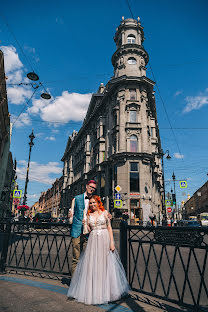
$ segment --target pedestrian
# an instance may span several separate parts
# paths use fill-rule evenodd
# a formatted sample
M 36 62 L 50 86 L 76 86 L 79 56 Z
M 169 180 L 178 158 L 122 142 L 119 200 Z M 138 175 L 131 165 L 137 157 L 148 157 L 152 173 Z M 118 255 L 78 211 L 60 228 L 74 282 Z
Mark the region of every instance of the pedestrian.
M 89 207 L 86 220 L 88 229 L 90 233 L 86 248 L 81 255 L 80 259 L 73 276 L 71 282 L 67 295 L 69 298 L 73 298 L 79 302 L 87 304 L 102 304 L 117 300 L 128 293 L 129 289 L 130 289 L 126 278 L 125 272 L 114 243 L 113 234 L 110 220 L 108 216 L 108 212 L 104 209 L 103 205 L 99 196 L 93 195 L 89 201 Z
M 83 221 L 84 211 L 86 216 L 89 204 L 89 200 L 92 196 L 96 189 L 96 184 L 95 180 L 91 180 L 87 182 L 86 189 L 85 193 L 75 196 L 75 197 L 72 201 L 71 210 L 70 208 L 68 216 L 70 219 L 70 223 L 72 223 L 71 233 L 72 241 L 72 274 L 73 274 L 76 268 L 76 266 L 79 260 L 80 254 L 82 251 L 86 246 L 87 239 L 87 235 L 83 233 Z

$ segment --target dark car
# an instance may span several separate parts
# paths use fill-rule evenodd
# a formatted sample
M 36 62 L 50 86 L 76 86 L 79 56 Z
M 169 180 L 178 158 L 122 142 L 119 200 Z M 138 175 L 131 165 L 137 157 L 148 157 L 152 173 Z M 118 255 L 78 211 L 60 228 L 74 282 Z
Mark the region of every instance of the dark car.
M 66 217 L 61 217 L 58 219 L 58 223 L 64 224 L 68 224 L 69 223 L 69 219 Z
M 41 223 L 43 224 L 39 224 L 35 225 L 35 228 L 49 228 L 51 227 L 49 223 L 52 221 L 51 214 L 52 213 L 37 213 L 33 218 L 33 222 L 36 223 Z
M 194 220 L 190 220 L 189 222 L 188 220 L 186 224 L 185 222 L 185 226 L 192 227 L 200 227 L 200 223 L 199 222 Z

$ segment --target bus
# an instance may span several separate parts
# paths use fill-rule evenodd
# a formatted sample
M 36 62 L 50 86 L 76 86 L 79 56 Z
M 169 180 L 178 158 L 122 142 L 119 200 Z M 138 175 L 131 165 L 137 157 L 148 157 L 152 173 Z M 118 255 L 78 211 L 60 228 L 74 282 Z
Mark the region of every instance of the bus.
M 208 212 L 202 212 L 204 213 L 200 213 L 197 217 L 198 221 L 200 222 L 202 226 L 208 226 Z

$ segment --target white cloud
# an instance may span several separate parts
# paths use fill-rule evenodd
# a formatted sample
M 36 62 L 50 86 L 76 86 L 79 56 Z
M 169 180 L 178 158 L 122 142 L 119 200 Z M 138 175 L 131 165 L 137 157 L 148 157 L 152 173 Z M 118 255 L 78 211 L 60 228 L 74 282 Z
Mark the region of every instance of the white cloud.
M 3 45 L 2 50 L 4 54 L 5 71 L 7 78 L 8 76 L 7 85 L 8 83 L 7 92 L 8 99 L 10 103 L 19 105 L 24 103 L 31 97 L 32 93 L 31 87 L 25 86 L 23 85 L 11 86 L 8 84 L 19 84 L 23 83 L 28 82 L 28 79 L 24 76 L 23 69 L 23 65 L 19 58 L 18 54 L 15 47 L 11 46 L 4 46 Z
M 184 157 L 184 155 L 179 153 L 174 153 L 174 157 L 178 159 L 183 159 Z
M 184 108 L 183 113 L 187 113 L 192 111 L 193 110 L 198 110 L 202 107 L 206 105 L 208 105 L 208 95 L 206 94 L 208 91 L 208 89 L 206 89 L 204 93 L 201 93 L 197 96 L 187 96 L 185 99 L 185 100 L 187 103 L 186 107 Z
M 32 93 L 32 91 L 26 88 L 17 86 L 19 87 L 8 87 L 7 90 L 8 99 L 11 103 L 19 105 L 24 103 L 31 97 Z
M 57 176 L 59 176 L 62 172 L 62 168 L 58 162 L 50 162 L 47 164 L 42 164 L 35 162 L 30 162 L 29 179 L 31 181 L 35 181 L 41 183 L 48 184 L 52 184 Z M 21 180 L 25 180 L 26 173 L 27 161 L 23 160 L 19 160 L 17 164 L 17 178 Z M 51 177 L 51 175 L 55 175 L 55 178 Z
M 63 91 L 62 95 L 50 100 L 51 101 L 45 101 L 41 99 L 39 100 L 33 100 L 33 106 L 28 111 L 35 114 L 40 114 L 41 118 L 45 121 L 52 122 L 56 121 L 64 124 L 71 120 L 76 121 L 82 121 L 86 114 L 92 94 L 91 93 L 85 94 L 74 93 L 70 93 L 67 91 Z
M 7 74 L 13 71 L 18 70 L 23 67 L 23 65 L 19 58 L 19 57 L 16 51 L 16 48 L 12 46 L 2 46 L 1 48 L 4 54 L 5 71 L 6 73 Z
M 45 140 L 54 141 L 56 140 L 56 138 L 52 136 L 48 137 L 46 137 Z
M 39 199 L 40 195 L 41 194 L 27 194 L 27 198 L 30 199 Z
M 183 93 L 183 91 L 181 90 L 179 90 L 175 92 L 174 96 L 177 96 Z
M 19 117 L 14 115 L 11 116 L 11 121 L 15 127 L 19 128 L 22 127 L 26 126 L 31 125 L 31 120 L 28 114 L 29 113 L 22 113 Z

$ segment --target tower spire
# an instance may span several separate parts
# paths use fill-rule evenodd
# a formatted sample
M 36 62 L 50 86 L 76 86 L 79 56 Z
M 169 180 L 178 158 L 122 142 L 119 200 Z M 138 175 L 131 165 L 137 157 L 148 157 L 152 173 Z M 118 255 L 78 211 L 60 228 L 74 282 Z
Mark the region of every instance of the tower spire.
M 112 55 L 112 63 L 114 67 L 114 74 L 115 78 L 125 75 L 128 76 L 138 76 L 136 77 L 146 76 L 146 66 L 149 59 L 148 54 L 145 50 L 142 44 L 145 39 L 143 29 L 140 22 L 140 18 L 137 20 L 130 18 L 126 19 L 125 20 L 123 16 L 121 23 L 117 29 L 114 39 L 117 48 L 116 52 Z

